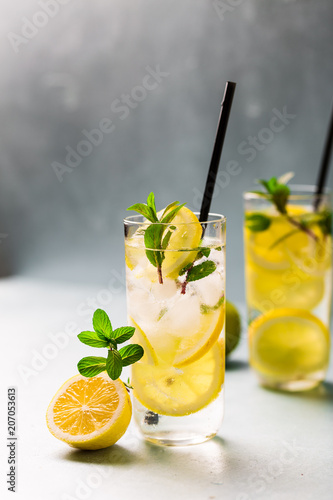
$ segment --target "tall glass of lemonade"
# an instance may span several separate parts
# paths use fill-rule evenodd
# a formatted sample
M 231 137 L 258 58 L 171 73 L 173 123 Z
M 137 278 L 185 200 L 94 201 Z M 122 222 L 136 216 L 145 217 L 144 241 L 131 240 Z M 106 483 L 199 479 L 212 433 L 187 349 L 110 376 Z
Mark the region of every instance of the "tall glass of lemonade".
M 329 360 L 330 335 L 329 331 L 332 289 L 332 238 L 331 197 L 328 192 L 316 198 L 315 188 L 310 186 L 292 186 L 286 189 L 275 180 L 270 185 L 266 183 L 267 193 L 251 192 L 244 193 L 245 209 L 244 234 L 245 254 L 246 292 L 249 325 L 248 334 L 250 363 L 263 385 L 284 390 L 294 391 L 311 389 L 324 379 Z
M 128 216 L 125 220 L 125 248 L 128 322 L 136 328 L 133 342 L 141 344 L 144 349 L 144 357 L 132 367 L 133 404 L 135 421 L 143 436 L 153 443 L 173 446 L 200 443 L 216 435 L 222 421 L 225 354 L 224 332 L 225 302 L 225 219 L 222 215 L 210 214 L 206 222 L 200 224 L 196 215 L 183 205 L 170 222 L 162 222 L 176 205 L 172 204 L 150 221 L 143 215 Z

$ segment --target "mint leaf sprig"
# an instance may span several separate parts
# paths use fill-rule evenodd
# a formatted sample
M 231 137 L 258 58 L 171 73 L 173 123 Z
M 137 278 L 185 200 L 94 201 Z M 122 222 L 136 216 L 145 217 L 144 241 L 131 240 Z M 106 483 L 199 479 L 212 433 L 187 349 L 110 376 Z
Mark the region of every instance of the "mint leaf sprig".
M 167 226 L 174 218 L 185 203 L 181 204 L 177 201 L 172 203 L 167 206 L 159 219 L 156 210 L 155 201 L 155 197 L 152 191 L 147 198 L 147 204 L 137 203 L 126 209 L 136 211 L 153 223 L 144 230 L 144 241 L 146 249 L 146 253 L 147 257 L 153 266 L 157 268 L 158 279 L 160 284 L 163 284 L 162 267 L 163 260 L 165 259 L 165 251 L 169 243 L 172 233 L 176 228 L 173 226 Z
M 131 338 L 135 331 L 135 327 L 120 327 L 113 330 L 110 319 L 106 312 L 101 309 L 97 309 L 94 313 L 93 318 L 93 325 L 94 331 L 84 331 L 78 334 L 79 341 L 89 346 L 99 348 L 108 347 L 108 354 L 106 358 L 102 357 L 90 356 L 82 358 L 77 365 L 80 374 L 86 377 L 93 377 L 106 370 L 109 376 L 113 380 L 118 379 L 122 372 L 123 367 L 130 365 L 141 359 L 144 353 L 143 347 L 137 344 L 132 344 L 125 346 L 118 350 L 118 344 L 122 344 Z M 125 384 L 126 387 L 131 388 L 130 384 Z
M 181 288 L 181 294 L 185 294 L 188 283 L 194 281 L 201 279 L 213 273 L 216 269 L 216 264 L 213 260 L 208 260 L 204 261 L 199 264 L 196 264 L 197 261 L 204 257 L 208 258 L 210 254 L 211 249 L 208 247 L 200 247 L 198 252 L 193 262 L 188 264 L 183 268 L 179 272 L 179 276 L 185 275 L 185 279 L 182 283 Z M 221 247 L 217 248 L 221 250 Z
M 304 232 L 307 234 L 317 242 L 318 238 L 317 236 L 310 228 L 312 221 L 306 218 L 302 218 L 298 219 L 288 214 L 287 205 L 290 194 L 290 189 L 287 182 L 295 175 L 291 172 L 285 174 L 279 178 L 273 177 L 268 180 L 261 179 L 257 182 L 265 188 L 267 192 L 257 191 L 252 192 L 272 202 L 275 206 L 277 210 L 281 215 L 285 216 L 290 223 L 299 230 Z M 264 231 L 269 228 L 271 222 L 270 218 L 262 214 L 253 213 L 255 214 L 248 214 L 245 219 L 247 228 L 254 232 Z M 289 236 L 295 233 L 294 232 L 290 232 Z M 277 242 L 273 244 L 276 246 Z

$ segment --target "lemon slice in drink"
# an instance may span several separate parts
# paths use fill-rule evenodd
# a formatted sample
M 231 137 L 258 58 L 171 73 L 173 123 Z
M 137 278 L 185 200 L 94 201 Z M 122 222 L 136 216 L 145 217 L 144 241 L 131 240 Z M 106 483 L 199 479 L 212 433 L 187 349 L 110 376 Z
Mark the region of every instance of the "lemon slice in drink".
M 131 420 L 132 410 L 130 398 L 125 386 L 119 379 L 114 381 L 109 378 L 106 371 L 95 377 L 89 378 L 78 375 L 71 378 L 57 391 L 48 408 L 46 418 L 48 427 L 51 433 L 57 438 L 76 448 L 95 450 L 110 446 L 120 439 L 125 432 Z
M 182 367 L 190 364 L 198 360 L 208 352 L 209 350 L 218 339 L 224 325 L 225 313 L 226 312 L 223 305 L 216 311 L 201 315 L 201 321 L 199 330 L 194 335 L 181 338 L 178 346 L 176 355 L 173 363 L 175 367 Z
M 202 234 L 202 228 L 197 217 L 191 210 L 184 206 L 179 211 L 170 224 L 173 227 L 171 236 L 166 250 L 164 254 L 165 258 L 162 264 L 162 272 L 164 276 L 174 279 L 178 277 L 179 271 L 189 263 L 193 261 L 197 254 L 197 251 L 190 251 L 199 247 Z M 125 247 L 125 258 L 128 269 L 133 270 L 139 263 L 148 270 L 153 267 L 149 262 L 145 254 L 144 233 L 140 232 L 138 235 L 136 231 L 132 237 L 126 240 Z M 159 218 L 163 215 L 163 210 L 157 214 Z
M 191 210 L 184 206 L 179 211 L 170 224 L 175 227 L 170 238 L 165 254 L 165 258 L 162 265 L 162 269 L 166 277 L 173 278 L 177 278 L 180 270 L 195 259 L 197 252 L 186 251 L 199 247 L 202 234 L 202 228 L 196 215 Z
M 299 378 L 303 376 L 326 368 L 328 362 L 329 342 L 329 332 L 325 325 L 315 316 L 306 310 L 289 308 L 279 308 L 271 311 L 259 317 L 250 324 L 249 333 L 250 360 L 253 367 L 266 376 L 281 379 Z
M 134 320 L 134 319 L 130 317 L 130 321 L 131 325 L 135 327 L 135 332 L 132 338 L 132 343 L 136 343 L 142 346 L 144 350 L 144 354 L 142 358 L 142 362 L 151 365 L 158 365 L 158 360 L 155 351 L 144 332 L 140 327 Z
M 195 362 L 205 355 L 218 339 L 223 328 L 225 317 L 224 303 L 217 310 L 207 313 L 200 314 L 200 323 L 195 331 L 188 335 L 174 335 L 170 330 L 166 330 L 164 326 L 159 329 L 158 334 L 153 335 L 150 342 L 145 333 L 135 321 L 130 317 L 131 324 L 136 328 L 133 338 L 133 342 L 141 345 L 144 350 L 144 355 L 141 361 L 152 365 L 160 363 L 168 364 L 179 368 Z
M 171 416 L 184 416 L 198 411 L 206 406 L 214 400 L 220 392 L 224 380 L 223 357 L 223 350 L 217 341 L 208 352 L 196 362 L 180 368 L 164 364 L 153 366 L 138 362 L 132 366 L 132 377 L 131 381 L 134 388 L 134 396 L 147 408 L 156 413 Z

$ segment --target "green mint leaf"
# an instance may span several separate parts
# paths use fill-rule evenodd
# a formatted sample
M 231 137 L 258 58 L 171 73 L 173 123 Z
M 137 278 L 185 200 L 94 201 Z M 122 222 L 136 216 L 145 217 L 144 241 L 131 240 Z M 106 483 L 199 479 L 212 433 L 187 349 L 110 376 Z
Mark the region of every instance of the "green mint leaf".
M 93 318 L 93 325 L 94 329 L 97 333 L 101 334 L 107 338 L 111 338 L 112 328 L 110 320 L 106 312 L 101 309 L 97 309 L 94 313 Z
M 86 377 L 93 377 L 97 375 L 106 369 L 106 358 L 100 357 L 91 356 L 83 358 L 78 362 L 77 367 L 80 374 Z
M 141 359 L 144 353 L 143 347 L 137 344 L 130 344 L 130 345 L 123 347 L 119 350 L 119 354 L 121 355 L 122 363 L 123 366 L 127 366 L 132 364 L 136 362 Z
M 211 250 L 209 247 L 202 247 L 198 253 L 196 259 L 197 260 L 198 260 L 203 257 L 204 257 L 208 258 L 210 254 Z
M 215 311 L 221 307 L 224 302 L 225 298 L 223 293 L 222 295 L 219 299 L 215 305 L 211 306 L 205 304 L 201 304 L 200 307 L 200 312 L 203 314 L 207 314 L 211 312 Z
M 164 255 L 163 252 L 157 251 L 146 250 L 146 255 L 149 260 L 154 267 L 160 268 L 164 259 Z
M 117 350 L 117 341 L 115 339 L 111 338 L 109 341 L 110 347 Z
M 245 224 L 248 229 L 253 232 L 259 232 L 264 231 L 268 229 L 271 223 L 271 219 L 265 215 L 258 213 L 253 213 L 245 216 Z
M 269 194 L 273 194 L 271 192 L 271 189 L 269 181 L 268 181 L 261 179 L 260 180 L 256 181 L 260 184 L 266 189 Z
M 290 194 L 290 188 L 286 185 L 278 182 L 277 177 L 273 177 L 267 181 L 262 179 L 258 181 L 267 191 L 270 196 L 271 201 L 273 202 L 279 212 L 284 215 L 287 214 L 286 207 L 287 202 Z
M 121 327 L 116 329 L 112 332 L 112 336 L 113 338 L 116 342 L 118 344 L 122 343 L 128 340 L 134 335 L 135 329 L 134 327 Z
M 162 224 L 153 224 L 148 227 L 145 232 L 144 239 L 146 249 L 146 253 L 147 257 L 153 266 L 157 267 L 157 268 L 161 267 L 162 263 L 164 259 L 164 253 L 160 251 L 155 251 L 162 248 L 162 241 L 161 243 L 164 227 Z
M 118 379 L 122 371 L 122 359 L 120 353 L 116 350 L 109 350 L 108 353 L 108 357 L 106 361 L 106 370 L 109 376 L 112 380 L 114 380 Z
M 155 222 L 158 220 L 157 217 L 151 208 L 145 204 L 135 204 L 130 207 L 126 209 L 128 210 L 132 210 L 137 212 L 142 215 L 151 222 Z
M 206 261 L 193 267 L 188 271 L 187 280 L 188 282 L 193 281 L 195 281 L 203 278 L 209 275 L 215 271 L 216 270 L 216 266 L 215 262 L 208 260 Z
M 170 211 L 164 216 L 162 218 L 160 222 L 165 223 L 170 223 L 174 218 L 179 211 L 186 203 L 184 203 L 182 204 L 177 206 Z
M 193 265 L 193 262 L 191 262 L 189 263 L 182 268 L 179 272 L 179 276 L 181 276 L 185 274 Z
M 161 242 L 164 229 L 164 226 L 161 224 L 151 224 L 153 225 L 148 226 L 146 230 L 145 229 L 144 241 L 146 248 L 146 249 L 157 250 L 161 249 Z
M 153 192 L 151 192 L 148 196 L 147 200 L 147 204 L 148 206 L 151 210 L 154 215 L 156 215 L 156 216 L 155 220 L 157 221 L 158 219 L 156 214 L 155 197 Z
M 179 201 L 175 201 L 171 203 L 170 203 L 165 209 L 162 215 L 161 219 L 163 219 L 163 218 L 171 209 L 179 204 Z
M 287 212 L 286 210 L 286 206 L 290 192 L 290 188 L 288 186 L 284 185 L 277 185 L 274 193 L 272 196 L 272 200 L 274 204 L 275 204 L 278 211 L 282 214 L 286 214 Z
M 168 231 L 164 237 L 162 241 L 161 245 L 163 249 L 166 249 L 167 245 L 168 246 L 170 238 L 172 234 L 172 231 L 168 230 Z
M 100 348 L 103 347 L 108 347 L 110 342 L 110 341 L 106 339 L 102 339 L 100 335 L 98 333 L 89 331 L 85 331 L 78 334 L 78 339 L 83 343 L 89 346 L 94 347 Z

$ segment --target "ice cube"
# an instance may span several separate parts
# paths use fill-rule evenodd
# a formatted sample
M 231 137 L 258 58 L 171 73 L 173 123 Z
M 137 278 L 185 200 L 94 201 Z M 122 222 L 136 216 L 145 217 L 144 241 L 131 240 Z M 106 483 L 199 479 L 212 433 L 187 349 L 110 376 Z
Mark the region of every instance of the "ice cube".
M 224 292 L 224 278 L 222 270 L 215 270 L 213 273 L 200 280 L 193 282 L 192 286 L 196 288 L 197 293 L 199 294 L 201 299 L 201 303 L 211 307 L 216 305 L 220 299 Z
M 200 327 L 200 323 L 201 319 L 200 314 L 200 297 L 195 294 L 191 294 L 189 290 L 187 290 L 186 294 L 181 294 L 179 289 L 176 295 L 167 303 L 168 309 L 160 320 L 161 326 L 165 330 L 167 330 L 170 335 L 179 336 L 192 336 Z

